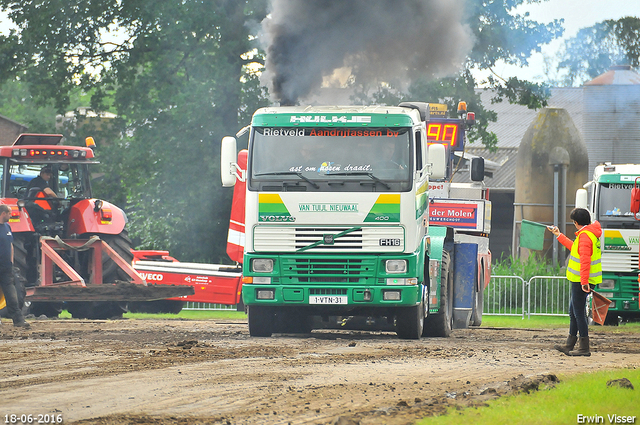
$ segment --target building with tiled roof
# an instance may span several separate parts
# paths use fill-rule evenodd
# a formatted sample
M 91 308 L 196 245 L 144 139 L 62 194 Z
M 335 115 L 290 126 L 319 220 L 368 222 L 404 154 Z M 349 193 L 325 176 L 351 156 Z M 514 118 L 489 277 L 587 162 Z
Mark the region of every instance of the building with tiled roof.
M 1 115 L 0 116 L 0 145 L 4 146 L 11 145 L 15 142 L 19 135 L 27 131 L 27 126 L 23 125 Z
M 567 110 L 572 120 L 584 139 L 589 157 L 589 177 L 597 164 L 605 162 L 620 163 L 640 163 L 640 74 L 628 66 L 614 66 L 607 72 L 578 88 L 552 88 L 548 106 Z M 483 105 L 497 113 L 497 121 L 488 124 L 488 131 L 495 133 L 498 139 L 497 152 L 491 152 L 480 146 L 468 145 L 466 153 L 483 157 L 491 162 L 485 184 L 489 189 L 493 207 L 491 246 L 494 257 L 510 254 L 512 246 L 513 224 L 514 216 L 513 212 L 516 172 L 516 160 L 519 146 L 525 133 L 539 112 L 519 105 L 512 105 L 507 102 L 491 103 L 493 94 L 490 90 L 478 89 Z M 453 178 L 454 182 L 469 182 L 468 174 L 463 169 Z

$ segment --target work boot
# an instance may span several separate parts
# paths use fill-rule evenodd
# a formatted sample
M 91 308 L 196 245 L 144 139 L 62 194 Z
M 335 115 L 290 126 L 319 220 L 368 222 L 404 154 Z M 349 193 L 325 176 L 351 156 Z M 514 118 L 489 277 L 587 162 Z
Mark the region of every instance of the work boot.
M 591 355 L 589 345 L 589 337 L 580 337 L 578 341 L 579 346 L 578 350 L 574 350 L 569 352 L 570 357 L 571 356 L 589 356 Z
M 577 341 L 577 336 L 573 336 L 569 335 L 565 344 L 565 345 L 556 344 L 554 347 L 557 350 L 565 354 L 565 355 L 569 355 L 569 352 L 573 350 Z
M 21 311 L 17 311 L 19 312 L 14 316 L 13 321 L 13 325 L 14 327 L 18 327 L 26 329 L 30 329 L 30 326 L 25 320 L 23 315 Z

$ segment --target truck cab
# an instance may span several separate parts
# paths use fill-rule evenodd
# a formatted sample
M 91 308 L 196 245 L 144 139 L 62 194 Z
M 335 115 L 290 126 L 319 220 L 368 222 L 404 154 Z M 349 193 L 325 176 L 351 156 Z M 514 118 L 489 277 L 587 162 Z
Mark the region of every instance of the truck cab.
M 640 164 L 612 164 L 608 163 L 595 166 L 592 180 L 584 185 L 587 190 L 579 189 L 576 198 L 576 206 L 589 209 L 593 219 L 600 222 L 603 232 L 601 239 L 603 281 L 598 287 L 598 291 L 613 302 L 609 307 L 605 324 L 616 325 L 619 319 L 640 318 L 638 274 L 638 258 L 640 238 L 640 222 L 631 209 L 631 193 L 640 174 Z
M 463 140 L 466 121 L 452 125 L 445 119 L 441 120 L 441 140 L 430 144 L 428 127 L 431 111 L 428 103 L 410 102 L 396 106 L 323 106 L 262 108 L 254 113 L 250 127 L 246 170 L 239 166 L 235 137 L 225 137 L 222 142 L 221 173 L 223 185 L 232 186 L 238 181 L 246 186 L 244 212 L 243 300 L 248 309 L 250 335 L 267 337 L 276 332 L 308 332 L 312 326 L 311 317 L 356 316 L 383 318 L 393 325 L 400 338 L 416 339 L 431 333 L 448 336 L 453 322 L 453 258 L 446 253 L 445 239 L 453 244 L 453 230 L 448 230 L 431 252 L 429 179 L 444 179 L 451 167 L 447 155 L 454 153 L 447 145 L 450 138 Z

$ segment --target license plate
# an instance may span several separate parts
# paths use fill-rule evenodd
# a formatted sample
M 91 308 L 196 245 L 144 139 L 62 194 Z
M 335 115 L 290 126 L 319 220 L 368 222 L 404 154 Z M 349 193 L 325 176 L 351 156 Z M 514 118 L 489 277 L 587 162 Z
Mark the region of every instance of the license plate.
M 313 295 L 309 299 L 309 304 L 347 304 L 347 296 L 331 296 L 325 295 L 321 296 Z

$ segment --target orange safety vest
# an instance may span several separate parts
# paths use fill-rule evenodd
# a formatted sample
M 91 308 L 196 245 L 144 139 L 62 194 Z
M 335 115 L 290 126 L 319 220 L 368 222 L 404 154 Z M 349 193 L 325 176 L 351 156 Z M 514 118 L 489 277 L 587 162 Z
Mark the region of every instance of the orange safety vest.
M 36 199 L 35 204 L 39 206 L 45 210 L 50 210 L 52 209 L 50 204 L 49 201 L 41 200 L 37 200 Z M 40 191 L 36 194 L 36 198 L 47 198 L 46 193 L 45 195 L 44 191 Z

